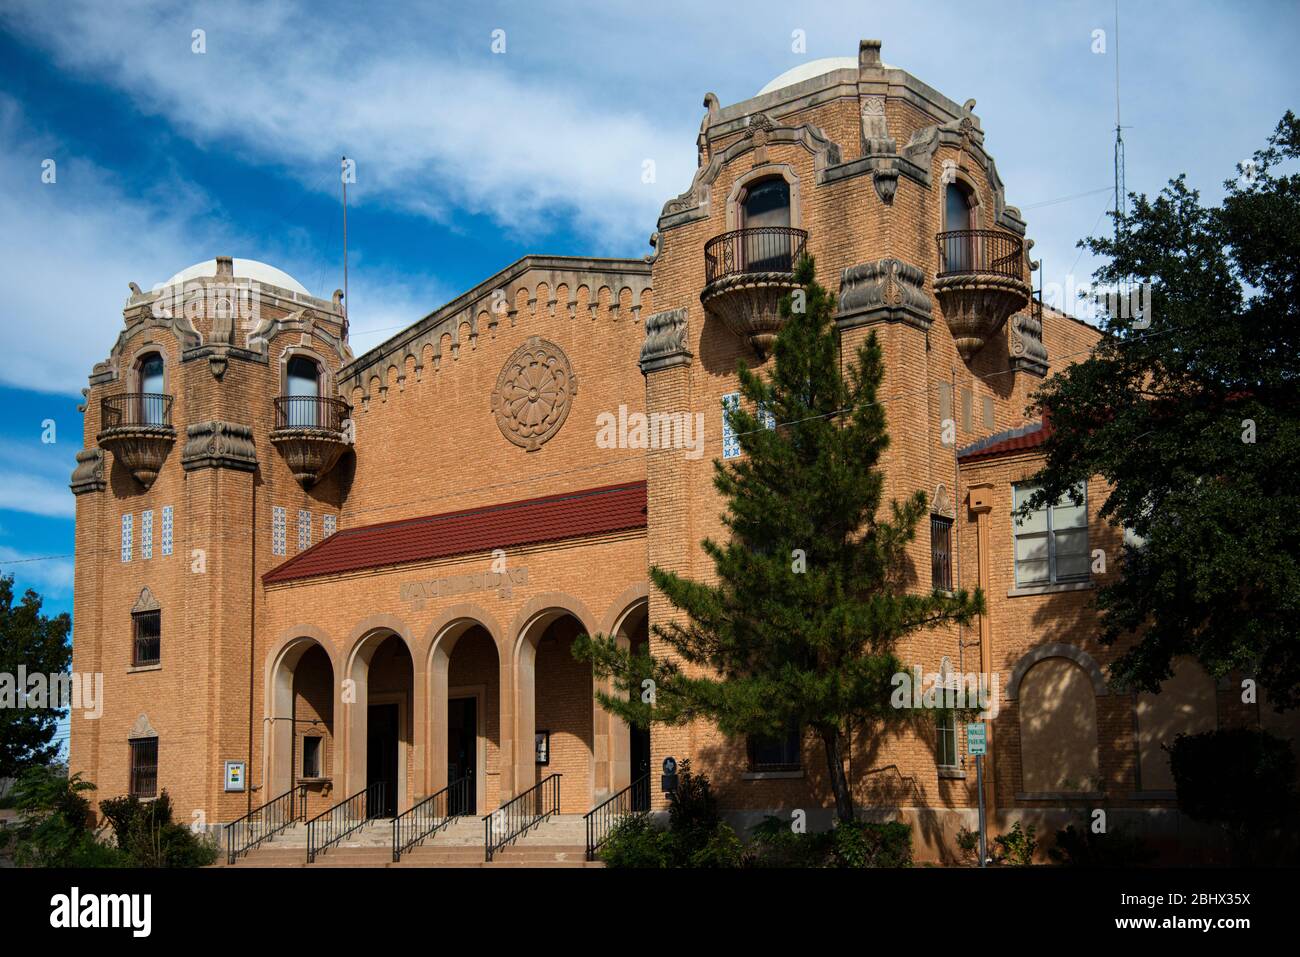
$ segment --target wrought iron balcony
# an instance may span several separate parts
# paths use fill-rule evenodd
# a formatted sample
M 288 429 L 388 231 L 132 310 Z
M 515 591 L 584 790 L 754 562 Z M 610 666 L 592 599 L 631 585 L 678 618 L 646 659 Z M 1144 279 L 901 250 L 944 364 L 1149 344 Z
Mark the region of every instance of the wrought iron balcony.
M 779 308 L 780 299 L 795 288 L 793 272 L 806 247 L 807 231 L 788 227 L 755 227 L 730 231 L 714 238 L 705 245 L 706 284 L 700 299 L 708 312 L 716 316 L 735 334 L 748 342 L 764 358 L 769 352 L 783 323 Z
M 270 440 L 284 457 L 295 479 L 305 488 L 311 487 L 334 466 L 351 441 L 346 425 L 351 410 L 343 399 L 312 396 L 281 396 L 274 399 L 275 427 L 270 435 Z
M 969 229 L 940 232 L 936 237 L 939 264 L 934 287 L 960 354 L 967 362 L 996 334 L 1010 316 L 1029 304 L 1030 288 L 1024 277 L 1023 239 L 1003 230 Z
M 171 422 L 173 396 L 157 393 L 126 393 L 101 399 L 101 428 L 97 436 L 97 445 L 113 454 L 115 461 L 121 462 L 146 489 L 153 484 L 175 440 L 176 434 Z

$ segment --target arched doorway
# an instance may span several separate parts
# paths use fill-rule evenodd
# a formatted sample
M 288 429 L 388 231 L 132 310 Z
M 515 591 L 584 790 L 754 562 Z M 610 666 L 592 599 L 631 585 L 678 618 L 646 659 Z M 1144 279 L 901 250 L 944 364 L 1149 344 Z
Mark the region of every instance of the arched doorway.
M 401 637 L 390 631 L 378 631 L 364 638 L 354 652 L 349 669 L 349 760 L 347 793 L 338 798 L 374 788 L 374 807 L 366 809 L 369 817 L 390 817 L 411 805 L 410 782 L 414 779 L 412 746 L 414 669 L 411 654 Z
M 571 814 L 585 813 L 592 806 L 597 780 L 604 782 L 608 776 L 607 737 L 598 750 L 596 743 L 599 705 L 595 703 L 591 666 L 572 657 L 573 639 L 588 630 L 574 614 L 562 609 L 549 609 L 535 616 L 522 630 L 516 652 L 516 666 L 518 731 L 515 794 L 521 793 L 550 774 L 562 774 L 560 813 Z M 596 754 L 599 749 L 605 757 L 603 769 L 597 767 Z
M 300 785 L 307 785 L 308 812 L 314 813 L 326 806 L 336 771 L 334 715 L 335 688 L 333 664 L 323 646 L 312 637 L 300 637 L 282 648 L 272 667 L 269 701 L 268 791 L 262 802 L 269 801 Z
M 618 790 L 637 781 L 650 773 L 651 752 L 650 747 L 650 729 L 637 727 L 613 718 L 611 733 L 626 738 L 626 744 L 616 742 L 616 761 L 620 766 L 615 768 L 612 790 Z M 619 623 L 615 632 L 620 643 L 625 642 L 633 656 L 645 654 L 648 649 L 648 602 L 642 600 L 630 609 Z M 633 792 L 634 810 L 648 810 L 649 788 L 638 788 Z M 626 746 L 625 769 L 622 765 L 623 757 L 622 750 Z M 637 693 L 635 688 L 631 693 Z
M 454 814 L 484 814 L 496 808 L 500 802 L 504 758 L 502 754 L 500 656 L 491 632 L 477 621 L 463 620 L 452 623 L 435 640 L 431 654 L 430 679 L 432 760 L 431 793 L 463 780 L 465 784 L 449 792 L 449 811 Z

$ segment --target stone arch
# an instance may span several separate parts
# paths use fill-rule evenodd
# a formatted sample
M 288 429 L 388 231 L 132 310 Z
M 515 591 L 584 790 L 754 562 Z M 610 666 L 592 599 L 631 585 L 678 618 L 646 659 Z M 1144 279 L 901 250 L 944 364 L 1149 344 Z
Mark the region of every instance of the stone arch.
M 1068 659 L 1079 665 L 1088 674 L 1093 686 L 1094 694 L 1099 697 L 1108 695 L 1108 690 L 1105 678 L 1097 662 L 1086 652 L 1076 646 L 1060 643 L 1045 643 L 1032 649 L 1019 659 L 1013 668 L 1007 686 L 1005 695 L 1008 700 L 1016 700 L 1024 675 L 1037 663 L 1047 658 L 1056 657 Z
M 742 202 L 742 196 L 750 185 L 763 180 L 779 177 L 784 179 L 789 187 L 790 205 L 790 226 L 794 229 L 802 226 L 799 177 L 793 166 L 786 164 L 766 164 L 737 176 L 726 201 L 726 229 L 730 231 L 740 227 L 739 208 Z
M 537 709 L 536 667 L 538 655 L 538 641 L 549 628 L 566 617 L 574 619 L 583 632 L 594 634 L 595 619 L 582 601 L 567 594 L 551 592 L 536 596 L 525 604 L 517 614 L 508 633 L 512 642 L 511 667 L 513 682 L 514 736 L 514 792 L 518 793 L 535 784 L 538 775 L 534 749 Z M 593 696 L 591 703 L 591 754 L 586 781 L 562 781 L 562 801 L 570 810 L 608 787 L 608 724 L 598 718 L 602 713 Z
M 320 648 L 328 661 L 331 671 L 330 696 L 334 704 L 333 715 L 337 717 L 337 692 L 338 662 L 332 651 L 332 643 L 325 631 L 305 623 L 287 630 L 267 657 L 265 673 L 264 765 L 263 776 L 265 787 L 264 802 L 284 793 L 294 785 L 293 772 L 296 737 L 294 722 L 295 672 L 302 657 L 314 648 Z M 337 721 L 333 721 L 329 730 L 336 747 L 335 756 L 337 761 Z
M 429 758 L 423 787 L 425 793 L 433 793 L 447 785 L 449 716 L 448 709 L 452 653 L 461 637 L 476 627 L 481 627 L 489 636 L 496 651 L 498 665 L 497 688 L 500 704 L 498 711 L 500 754 L 510 754 L 510 710 L 506 704 L 510 699 L 509 650 L 495 617 L 481 606 L 471 603 L 459 603 L 444 610 L 426 629 L 420 649 L 426 676 L 424 738 L 428 743 Z M 506 796 L 489 793 L 486 787 L 484 769 L 480 768 L 477 803 L 480 810 Z M 502 768 L 502 789 L 506 789 L 509 776 Z
M 413 764 L 414 781 L 421 781 L 425 773 L 423 729 L 424 723 L 422 700 L 425 694 L 425 674 L 409 629 L 402 620 L 387 614 L 376 614 L 363 619 L 352 631 L 346 646 L 341 675 L 339 700 L 336 704 L 336 716 L 342 714 L 344 797 L 366 789 L 368 768 L 368 713 L 370 702 L 370 666 L 375 654 L 389 638 L 396 638 L 409 657 L 412 671 L 412 682 L 405 710 L 399 701 L 398 769 L 396 788 L 396 808 L 399 812 L 409 805 L 409 782 L 408 763 Z M 414 731 L 408 739 L 402 736 L 402 728 L 410 728 Z M 407 760 L 407 748 L 414 757 L 413 763 Z
M 609 756 L 608 789 L 611 793 L 629 785 L 634 778 L 633 757 L 633 734 L 638 732 L 622 719 L 597 707 L 597 718 L 607 726 Z M 631 638 L 624 630 L 624 626 L 635 617 L 638 631 L 643 619 L 648 638 L 649 610 L 649 582 L 643 581 L 629 586 L 612 602 L 603 619 L 600 634 L 616 637 L 622 647 L 631 647 Z M 604 679 L 595 683 L 599 689 L 611 694 L 614 689 L 612 679 Z M 597 780 L 596 784 L 599 791 L 604 782 Z

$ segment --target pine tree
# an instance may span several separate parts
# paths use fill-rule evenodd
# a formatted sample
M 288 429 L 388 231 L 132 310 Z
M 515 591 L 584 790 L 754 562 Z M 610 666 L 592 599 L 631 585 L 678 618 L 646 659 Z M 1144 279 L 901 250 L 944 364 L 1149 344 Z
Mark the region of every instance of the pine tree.
M 841 372 L 840 342 L 833 320 L 834 298 L 814 280 L 814 262 L 804 257 L 796 271 L 802 309 L 787 295 L 780 306 L 786 321 L 775 344 L 772 372 L 760 376 L 740 363 L 741 404 L 725 413 L 744 455 L 727 462 L 714 461 L 714 484 L 727 503 L 723 520 L 730 540 L 701 543 L 716 568 L 716 583 L 695 582 L 654 566 L 651 580 L 686 620 L 654 625 L 653 632 L 672 652 L 663 658 L 631 653 L 608 636 L 582 637 L 574 654 L 591 662 L 597 676 L 613 678 L 615 694 L 596 693 L 604 708 L 643 728 L 651 722 L 675 725 L 706 717 L 728 736 L 782 737 L 792 728 L 812 730 L 822 742 L 839 821 L 853 820 L 854 803 L 844 768 L 850 727 L 883 731 L 909 717 L 890 706 L 891 678 L 904 668 L 894 652 L 901 638 L 917 630 L 970 619 L 982 610 L 982 594 L 925 592 L 907 586 L 905 550 L 927 510 L 926 493 L 918 491 L 880 516 L 885 479 L 878 462 L 888 443 L 884 406 L 877 399 L 883 372 L 882 351 L 873 333 Z

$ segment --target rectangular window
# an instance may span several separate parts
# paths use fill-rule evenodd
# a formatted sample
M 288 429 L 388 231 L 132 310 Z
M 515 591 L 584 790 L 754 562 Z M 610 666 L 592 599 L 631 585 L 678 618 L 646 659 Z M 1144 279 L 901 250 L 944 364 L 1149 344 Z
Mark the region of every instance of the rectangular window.
M 791 729 L 780 738 L 765 738 L 751 735 L 748 739 L 748 750 L 750 770 L 754 772 L 775 771 L 796 771 L 801 769 L 801 744 L 802 736 L 798 727 Z
M 322 749 L 322 738 L 318 736 L 305 736 L 303 740 L 303 755 L 302 778 L 323 778 Z
M 298 550 L 301 551 L 310 547 L 312 539 L 312 517 L 310 511 L 306 510 L 299 510 L 298 515 Z
M 130 745 L 130 794 L 138 798 L 153 798 L 157 795 L 158 762 L 158 738 L 146 738 L 131 740 Z
M 172 506 L 164 506 L 162 510 L 161 545 L 161 554 L 165 557 L 172 555 L 173 551 L 173 510 Z
M 953 417 L 952 388 L 950 384 L 944 383 L 939 385 L 938 391 L 939 411 L 939 423 L 941 432 L 945 429 L 946 425 Z
M 133 653 L 133 666 L 158 664 L 160 660 L 161 625 L 161 612 L 157 610 L 133 613 L 134 648 Z
M 936 743 L 936 760 L 939 767 L 949 768 L 958 766 L 957 742 L 955 714 L 951 711 L 946 710 L 938 713 L 936 729 L 937 736 Z
M 965 433 L 973 430 L 973 397 L 970 388 L 963 388 L 961 391 L 961 415 L 962 429 Z
M 133 518 L 132 514 L 128 513 L 122 516 L 121 533 L 121 560 L 123 563 L 132 561 L 133 537 Z
M 993 431 L 995 427 L 995 419 L 994 400 L 990 395 L 983 398 L 983 425 L 985 430 L 989 431 Z
M 279 506 L 274 506 L 272 512 L 272 554 L 278 556 L 286 555 L 287 546 L 286 519 L 286 508 Z
M 740 395 L 737 391 L 723 395 L 721 400 L 723 409 L 723 459 L 737 458 L 742 452 L 734 430 L 730 424 L 727 412 L 739 408 Z
M 775 415 L 764 406 L 759 406 L 758 411 L 758 419 L 764 428 L 770 430 L 774 430 L 776 426 L 776 422 Z
M 330 514 L 323 515 L 323 525 L 322 538 L 332 536 L 337 530 L 337 516 Z
M 931 516 L 932 587 L 946 591 L 952 591 L 952 550 L 951 545 L 953 520 L 936 514 Z
M 1081 497 L 1080 505 L 1074 505 L 1069 492 L 1053 505 L 1036 510 L 1023 519 L 1015 513 L 1039 487 L 1017 484 L 1014 488 L 1013 531 L 1015 542 L 1015 581 L 1017 586 L 1032 586 L 1087 580 L 1089 573 L 1086 488 L 1081 484 L 1076 490 Z

